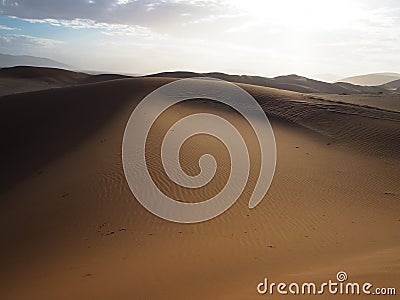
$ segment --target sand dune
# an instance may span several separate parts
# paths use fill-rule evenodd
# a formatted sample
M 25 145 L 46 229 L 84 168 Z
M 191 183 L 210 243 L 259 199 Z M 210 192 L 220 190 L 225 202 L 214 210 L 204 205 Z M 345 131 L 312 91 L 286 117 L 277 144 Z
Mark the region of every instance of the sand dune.
M 136 78 L 116 80 L 0 97 L 0 129 L 2 138 L 1 173 L 0 229 L 4 243 L 1 250 L 0 299 L 258 299 L 256 286 L 265 276 L 274 281 L 324 281 L 334 278 L 339 270 L 345 270 L 354 281 L 371 281 L 377 286 L 400 286 L 400 266 L 398 254 L 400 249 L 400 180 L 400 113 L 321 98 L 311 95 L 245 84 L 240 85 L 255 97 L 270 118 L 277 142 L 278 157 L 276 173 L 270 189 L 262 203 L 251 211 L 247 206 L 251 184 L 231 209 L 215 219 L 197 224 L 185 225 L 165 221 L 149 213 L 133 197 L 124 178 L 121 159 L 121 143 L 126 123 L 134 107 L 150 92 L 173 79 L 167 78 Z M 181 160 L 188 172 L 196 172 L 193 156 L 213 152 L 220 163 L 217 180 L 209 191 L 200 194 L 200 198 L 209 196 L 223 186 L 229 164 L 218 142 L 202 137 L 187 144 Z M 239 116 L 218 106 L 193 101 L 179 106 L 165 115 L 164 125 L 194 111 L 207 109 L 214 113 L 223 114 L 243 130 Z M 149 163 L 151 171 L 165 190 L 178 198 L 183 195 L 198 201 L 197 195 L 174 187 L 165 177 L 158 162 L 159 157 L 154 156 Z M 164 129 L 162 123 L 151 132 L 155 141 L 161 137 Z M 341 297 L 325 295 L 322 299 L 335 299 Z M 297 296 L 308 300 L 311 296 Z
M 316 94 L 310 97 L 324 101 L 329 101 L 346 103 L 361 106 L 383 110 L 395 112 L 400 112 L 400 95 L 396 94 L 390 95 L 363 94 L 357 95 L 346 95 L 324 94 Z
M 395 80 L 400 79 L 400 74 L 398 73 L 375 73 L 373 74 L 368 74 L 350 77 L 344 78 L 338 81 L 339 82 L 345 82 L 350 83 L 355 85 L 370 86 L 374 86 L 383 85 L 390 82 Z
M 364 86 L 343 82 L 329 83 L 308 78 L 301 76 L 295 75 L 277 76 L 279 77 L 270 78 L 258 76 L 238 75 L 233 75 L 215 72 L 205 73 L 183 72 L 163 72 L 148 76 L 153 77 L 172 77 L 177 78 L 200 77 L 204 77 L 202 76 L 217 78 L 232 82 L 256 85 L 304 93 L 317 93 L 340 94 L 380 93 L 392 93 L 393 89 L 389 89 L 384 86 Z
M 41 68 L 23 66 L 19 67 L 5 68 L 0 69 L 0 96 L 17 93 L 26 92 L 49 89 L 50 88 L 56 88 L 69 85 L 72 85 L 79 80 L 87 77 L 87 74 L 74 72 L 61 69 L 49 68 Z
M 0 96 L 19 93 L 57 88 L 98 82 L 119 79 L 128 78 L 128 76 L 113 74 L 106 74 L 92 75 L 80 72 L 76 72 L 62 69 L 41 67 L 21 66 L 16 67 L 4 68 L 0 69 Z
M 211 77 L 233 82 L 274 88 L 303 93 L 344 94 L 391 94 L 398 93 L 397 87 L 400 89 L 396 81 L 386 84 L 375 86 L 369 86 L 355 85 L 350 83 L 344 82 L 329 83 L 311 79 L 302 76 L 294 75 L 279 76 L 274 78 L 270 78 L 258 76 L 238 75 L 234 75 L 217 72 L 201 73 L 177 71 L 173 72 L 166 72 L 143 76 L 144 77 L 188 78 L 193 77 Z M 89 74 L 82 72 L 77 72 L 60 69 L 24 66 L 8 68 L 0 69 L 0 96 L 18 93 L 71 86 L 127 78 L 132 78 L 133 76 L 114 74 Z

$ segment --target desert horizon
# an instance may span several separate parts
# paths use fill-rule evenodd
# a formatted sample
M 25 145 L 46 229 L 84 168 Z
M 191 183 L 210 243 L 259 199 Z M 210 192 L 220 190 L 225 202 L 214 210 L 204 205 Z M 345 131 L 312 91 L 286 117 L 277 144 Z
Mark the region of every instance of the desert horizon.
M 110 72 L 102 72 L 75 70 L 66 66 L 60 65 L 60 67 L 50 67 L 45 65 L 36 65 L 31 61 L 32 65 L 26 65 L 15 62 L 9 66 L 0 68 L 1 85 L 2 89 L 0 95 L 4 95 L 22 92 L 90 83 L 117 79 L 145 77 L 163 77 L 178 78 L 207 77 L 225 80 L 230 82 L 243 83 L 305 93 L 350 95 L 355 94 L 388 94 L 395 95 L 400 94 L 400 74 L 396 73 L 383 73 L 368 74 L 345 78 L 331 83 L 305 77 L 297 74 L 281 75 L 271 78 L 254 75 L 236 74 L 230 74 L 219 72 L 211 72 L 201 73 L 189 71 L 167 71 L 158 73 L 139 75 L 133 73 L 127 74 L 122 74 Z M 17 80 L 24 80 L 24 86 Z

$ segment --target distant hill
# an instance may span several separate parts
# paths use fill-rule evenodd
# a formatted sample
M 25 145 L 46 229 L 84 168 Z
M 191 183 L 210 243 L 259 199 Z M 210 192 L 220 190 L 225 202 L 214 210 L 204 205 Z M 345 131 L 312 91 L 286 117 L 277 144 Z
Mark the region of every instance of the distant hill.
M 398 73 L 372 73 L 374 74 L 369 74 L 350 77 L 344 78 L 336 82 L 344 82 L 353 84 L 357 85 L 370 86 L 376 86 L 385 84 L 395 80 L 400 79 L 400 74 Z
M 22 66 L 15 66 L 17 67 L 1 68 L 0 71 L 0 96 L 5 95 L 54 88 L 93 83 L 118 79 L 128 78 L 129 76 L 114 74 L 104 74 L 92 75 L 84 73 L 55 68 L 40 67 Z
M 249 84 L 275 88 L 280 89 L 304 93 L 314 93 L 337 94 L 351 94 L 374 93 L 389 93 L 394 91 L 381 86 L 374 86 L 374 87 L 354 85 L 349 83 L 329 83 L 308 78 L 296 75 L 279 76 L 274 78 L 270 78 L 257 76 L 239 75 L 232 75 L 221 73 L 212 72 L 208 73 L 200 73 L 181 71 L 174 72 L 165 72 L 147 75 L 151 77 L 172 77 L 177 78 L 200 77 L 211 77 L 233 82 Z
M 23 55 L 16 55 L 0 54 L 0 68 L 18 66 L 28 66 L 47 67 L 58 68 L 69 69 L 73 69 L 73 67 L 67 65 L 47 58 L 31 56 Z

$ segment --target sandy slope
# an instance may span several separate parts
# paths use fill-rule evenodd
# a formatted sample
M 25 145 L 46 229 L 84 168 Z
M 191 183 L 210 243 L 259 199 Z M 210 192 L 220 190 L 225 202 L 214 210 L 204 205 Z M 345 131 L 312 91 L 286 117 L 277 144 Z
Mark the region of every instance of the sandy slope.
M 204 223 L 189 225 L 171 223 L 158 218 L 146 211 L 133 197 L 124 179 L 121 161 L 121 141 L 126 123 L 133 108 L 146 94 L 170 80 L 163 77 L 121 80 L 10 96 L 0 98 L 0 130 L 2 134 L 0 224 L 2 238 L 0 284 L 0 299 L 257 299 L 256 285 L 266 276 L 273 281 L 324 281 L 334 278 L 338 270 L 345 270 L 354 281 L 372 281 L 375 285 L 400 287 L 400 201 L 399 171 L 400 167 L 400 114 L 339 103 L 329 103 L 302 94 L 246 85 L 242 85 L 256 97 L 271 118 L 278 149 L 277 169 L 271 188 L 263 202 L 253 210 L 247 209 L 248 189 L 233 207 L 219 217 Z M 221 172 L 210 194 L 222 186 L 228 161 L 223 159 L 218 143 L 202 138 L 187 144 L 187 154 L 212 151 L 222 161 Z M 180 106 L 165 116 L 168 122 L 204 106 L 194 103 Z M 150 163 L 154 176 L 163 176 L 155 157 Z M 179 196 L 183 193 L 162 179 L 166 191 Z M 188 154 L 181 159 L 191 173 L 192 163 Z M 227 117 L 242 127 L 238 116 L 228 112 Z M 160 137 L 163 126 L 154 129 L 154 137 Z M 325 295 L 321 299 L 336 299 L 342 297 Z M 211 106 L 212 112 L 221 113 L 221 108 Z
M 367 94 L 355 95 L 346 95 L 322 94 L 324 95 L 319 94 L 313 96 L 319 98 L 330 101 L 340 102 L 353 104 L 361 106 L 365 106 L 372 107 L 389 111 L 400 112 L 400 94 L 386 95 Z

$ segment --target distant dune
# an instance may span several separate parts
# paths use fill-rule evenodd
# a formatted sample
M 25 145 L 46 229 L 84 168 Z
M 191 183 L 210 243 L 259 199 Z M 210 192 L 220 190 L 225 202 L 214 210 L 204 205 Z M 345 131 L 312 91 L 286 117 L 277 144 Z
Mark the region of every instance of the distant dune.
M 72 69 L 73 67 L 67 65 L 57 61 L 46 58 L 33 56 L 23 55 L 16 55 L 0 54 L 0 68 L 18 66 L 29 66 L 46 67 L 59 68 L 68 69 Z
M 22 66 L 18 66 L 16 67 L 4 68 L 0 69 L 0 96 L 5 95 L 53 88 L 57 88 L 75 85 L 85 84 L 118 79 L 127 78 L 129 77 L 127 76 L 112 74 L 108 74 L 90 75 L 85 73 L 53 68 Z
M 374 74 L 369 74 L 350 77 L 344 78 L 340 80 L 337 81 L 339 82 L 343 82 L 350 83 L 355 85 L 368 86 L 374 86 L 383 85 L 390 82 L 395 80 L 400 79 L 400 74 L 398 73 L 372 73 Z
M 377 95 L 375 94 L 355 94 L 351 95 L 331 94 L 315 94 L 313 97 L 316 99 L 323 101 L 341 102 L 342 103 L 352 104 L 363 107 L 375 108 L 386 111 L 391 112 L 395 112 L 400 113 L 400 95 L 396 94 Z
M 399 227 L 400 195 L 399 172 L 400 150 L 400 113 L 348 103 L 324 100 L 319 96 L 246 84 L 238 84 L 255 97 L 271 120 L 277 144 L 277 168 L 270 190 L 258 207 L 249 211 L 247 205 L 257 173 L 252 167 L 249 183 L 235 205 L 215 219 L 197 224 L 179 224 L 166 221 L 151 214 L 142 207 L 131 193 L 124 177 L 121 159 L 121 145 L 126 123 L 132 111 L 145 96 L 159 87 L 176 79 L 148 77 L 112 80 L 0 97 L 0 133 L 2 145 L 0 184 L 0 231 L 3 242 L 1 249 L 0 299 L 195 299 L 254 299 L 258 297 L 256 287 L 266 277 L 272 282 L 325 282 L 336 279 L 338 270 L 346 271 L 352 282 L 371 282 L 375 286 L 400 287 L 400 234 Z M 187 143 L 181 153 L 183 169 L 193 173 L 198 166 L 196 158 L 205 153 L 212 153 L 216 159 L 218 176 L 212 179 L 212 189 L 196 193 L 177 187 L 165 175 L 157 153 L 149 158 L 148 169 L 161 188 L 174 197 L 186 195 L 190 201 L 214 194 L 223 187 L 230 167 L 229 158 L 220 142 L 199 135 Z M 163 121 L 152 128 L 147 150 L 154 150 L 166 130 L 163 126 L 194 112 L 203 111 L 224 116 L 246 137 L 246 122 L 234 112 L 217 105 L 194 100 L 180 104 L 161 116 Z M 92 78 L 63 72 L 69 78 L 80 81 Z M 322 299 L 335 300 L 339 295 L 325 294 Z M 310 299 L 310 295 L 297 295 L 298 300 Z M 248 149 L 257 149 L 257 143 L 249 142 Z M 293 77 L 290 85 L 303 80 Z M 273 298 L 287 299 L 274 293 Z M 386 95 L 374 95 L 378 100 Z

